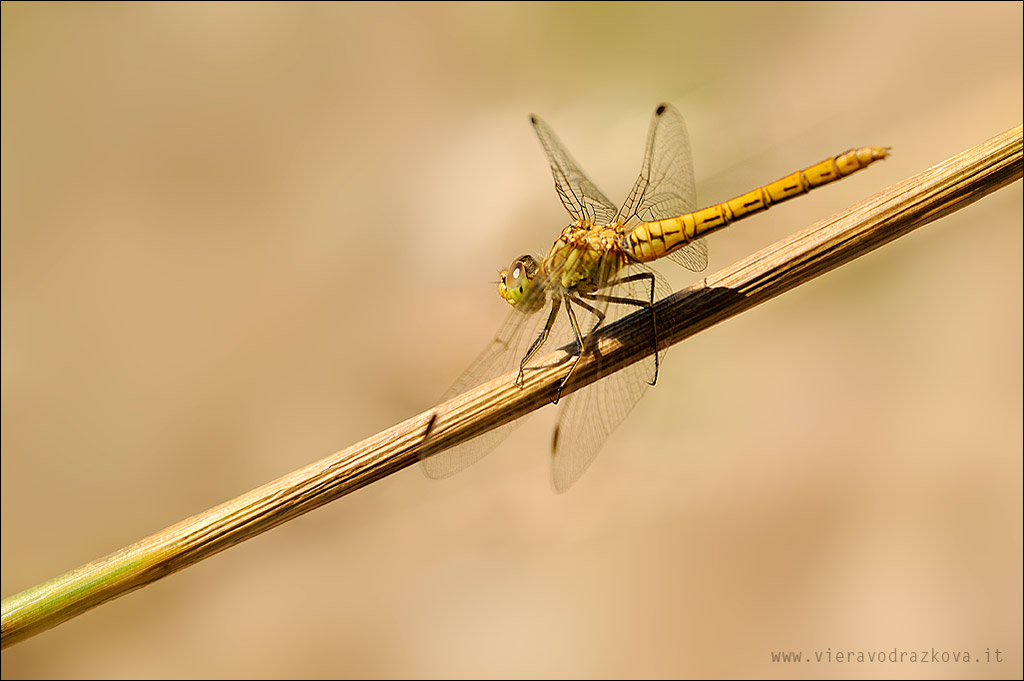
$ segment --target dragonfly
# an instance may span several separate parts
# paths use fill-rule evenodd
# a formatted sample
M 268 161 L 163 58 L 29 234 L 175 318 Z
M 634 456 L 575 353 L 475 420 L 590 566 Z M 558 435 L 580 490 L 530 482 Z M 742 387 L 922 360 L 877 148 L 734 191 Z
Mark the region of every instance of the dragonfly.
M 604 442 L 656 380 L 665 351 L 659 351 L 654 302 L 670 293 L 666 284 L 647 264 L 665 257 L 696 273 L 705 269 L 709 260 L 705 236 L 744 218 L 848 176 L 887 156 L 889 147 L 864 147 L 850 150 L 724 202 L 697 211 L 689 137 L 681 113 L 669 103 L 657 106 L 650 124 L 639 176 L 625 201 L 617 208 L 580 168 L 547 124 L 534 114 L 530 120 L 547 156 L 558 195 L 573 221 L 564 228 L 546 256 L 521 255 L 499 274 L 498 293 L 513 309 L 490 344 L 442 398 L 442 402 L 487 381 L 516 372 L 515 384 L 522 388 L 526 373 L 541 366 L 537 363 L 542 348 L 571 347 L 553 402 L 563 402 L 552 442 L 552 483 L 559 493 L 569 488 L 592 463 Z M 640 308 L 650 311 L 649 331 L 640 342 L 650 343 L 653 351 L 648 357 L 560 399 L 597 330 Z M 422 459 L 427 476 L 440 479 L 458 473 L 490 452 L 522 421 L 522 417 L 457 446 Z

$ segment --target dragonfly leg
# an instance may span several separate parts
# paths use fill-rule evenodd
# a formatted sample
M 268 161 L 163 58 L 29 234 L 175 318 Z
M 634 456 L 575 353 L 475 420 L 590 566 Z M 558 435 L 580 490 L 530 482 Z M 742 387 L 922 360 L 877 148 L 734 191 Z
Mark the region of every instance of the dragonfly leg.
M 649 294 L 647 302 L 639 299 L 599 294 L 579 294 L 589 299 L 645 308 L 651 310 L 651 322 L 653 339 L 655 368 L 654 375 L 648 383 L 653 386 L 656 382 L 659 374 L 658 338 L 656 322 L 656 317 L 653 306 L 654 302 L 655 283 L 654 275 L 649 272 L 641 272 L 626 277 L 614 279 L 608 283 L 609 287 L 614 285 L 639 281 L 645 281 L 649 283 Z
M 579 326 L 575 313 L 572 308 L 571 302 L 568 296 L 566 298 L 566 309 L 569 317 L 570 323 L 576 337 L 577 349 L 576 356 L 569 370 L 559 383 L 553 403 L 557 404 L 560 398 L 562 390 L 582 358 L 584 350 L 584 339 Z M 586 303 L 577 296 L 575 302 L 597 316 L 598 320 L 594 327 L 595 330 L 604 319 L 605 315 L 600 311 Z
M 556 320 L 556 317 L 561 304 L 560 298 L 555 297 L 552 303 L 551 311 L 543 329 L 535 340 L 531 345 L 526 354 L 521 361 L 518 375 L 515 381 L 515 385 L 520 388 L 523 388 L 525 383 L 524 371 L 527 364 L 540 349 L 543 345 L 548 335 Z
M 590 330 L 592 334 L 604 321 L 606 317 L 605 313 L 599 309 L 586 303 L 584 298 L 592 300 L 596 298 L 591 294 L 576 293 L 571 300 L 595 316 L 596 320 L 597 320 Z

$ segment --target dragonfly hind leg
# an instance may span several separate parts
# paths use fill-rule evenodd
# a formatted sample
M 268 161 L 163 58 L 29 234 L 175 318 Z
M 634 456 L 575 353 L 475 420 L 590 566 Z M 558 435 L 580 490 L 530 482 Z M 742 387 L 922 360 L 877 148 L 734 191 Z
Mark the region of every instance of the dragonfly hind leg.
M 648 301 L 632 298 L 599 294 L 580 294 L 580 296 L 591 300 L 607 302 L 649 309 L 651 313 L 651 325 L 655 367 L 654 374 L 648 383 L 652 386 L 656 384 L 659 372 L 660 362 L 658 351 L 658 337 L 654 305 L 655 279 L 653 274 L 649 272 L 641 272 L 629 276 L 615 279 L 608 283 L 609 287 L 617 285 L 640 281 L 646 281 L 649 285 Z M 604 319 L 603 313 L 597 325 Z M 591 311 L 596 311 L 588 306 Z

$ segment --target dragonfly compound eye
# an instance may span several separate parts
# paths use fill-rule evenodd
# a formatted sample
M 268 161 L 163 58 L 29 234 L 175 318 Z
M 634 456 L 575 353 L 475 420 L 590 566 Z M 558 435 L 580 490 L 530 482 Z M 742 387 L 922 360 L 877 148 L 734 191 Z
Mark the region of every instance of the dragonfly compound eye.
M 511 305 L 516 306 L 530 294 L 533 277 L 537 269 L 536 263 L 531 256 L 523 256 L 512 263 L 509 268 L 501 272 L 501 280 L 498 285 L 499 294 Z

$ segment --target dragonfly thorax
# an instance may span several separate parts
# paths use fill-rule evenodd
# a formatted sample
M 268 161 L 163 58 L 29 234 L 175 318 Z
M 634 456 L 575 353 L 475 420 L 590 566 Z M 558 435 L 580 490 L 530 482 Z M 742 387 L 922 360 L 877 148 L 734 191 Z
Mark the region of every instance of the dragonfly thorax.
M 606 287 L 610 281 L 616 277 L 627 261 L 625 253 L 619 245 L 619 233 L 613 228 L 574 223 L 565 228 L 551 250 L 543 265 L 551 285 L 556 286 L 566 293 L 592 293 Z

